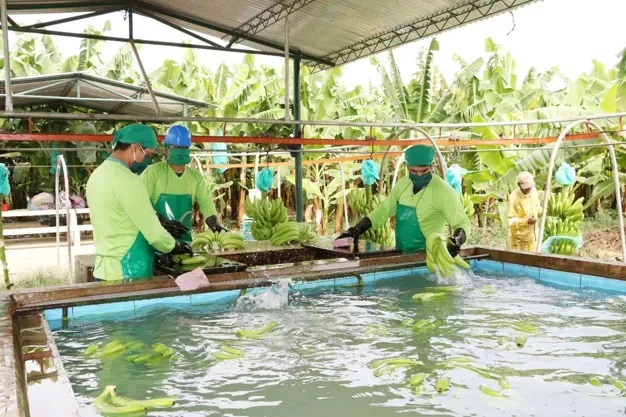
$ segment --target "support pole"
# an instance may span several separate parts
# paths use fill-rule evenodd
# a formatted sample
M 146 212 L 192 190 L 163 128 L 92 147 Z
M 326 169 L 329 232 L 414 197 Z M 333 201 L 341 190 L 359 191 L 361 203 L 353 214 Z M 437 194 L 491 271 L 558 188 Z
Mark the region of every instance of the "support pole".
M 143 78 L 150 95 L 152 101 L 155 109 L 156 116 L 161 118 L 161 112 L 149 79 L 146 73 L 134 42 L 133 40 L 129 40 L 130 44 L 132 48 L 138 63 Z
M 284 87 L 285 95 L 284 93 L 285 117 L 284 115 L 285 121 L 290 120 L 289 97 L 289 39 L 289 15 L 285 15 L 285 25 L 284 32 L 285 30 L 284 60 L 284 69 L 285 89 Z
M 297 152 L 295 156 L 295 171 L 296 193 L 296 222 L 303 222 L 303 205 L 302 196 L 303 192 L 302 183 L 303 178 L 302 169 L 302 152 Z M 294 112 L 294 120 L 300 121 L 301 115 L 300 88 L 300 56 L 295 56 L 293 60 L 294 68 L 293 85 L 294 83 L 294 98 L 293 102 Z M 301 135 L 301 125 L 297 124 L 294 128 L 294 137 L 298 139 Z
M 12 113 L 13 109 L 11 79 L 10 58 L 8 29 L 8 18 L 6 0 L 0 0 L 0 9 L 2 29 L 3 46 L 4 54 L 4 62 L 5 84 L 6 95 L 5 102 L 5 110 Z

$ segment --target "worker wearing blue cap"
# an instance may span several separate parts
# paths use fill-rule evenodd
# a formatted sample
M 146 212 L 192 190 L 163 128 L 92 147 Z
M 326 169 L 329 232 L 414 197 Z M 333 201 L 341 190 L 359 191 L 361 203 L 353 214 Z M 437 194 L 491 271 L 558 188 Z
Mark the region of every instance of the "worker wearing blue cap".
M 155 152 L 157 145 L 156 134 L 150 127 L 142 124 L 132 124 L 115 132 L 113 140 L 113 151 L 110 157 L 97 168 L 90 176 L 86 186 L 86 194 L 90 210 L 90 216 L 94 231 L 95 257 L 93 276 L 99 280 L 130 280 L 154 276 L 154 249 L 164 253 L 179 254 L 192 252 L 189 246 L 178 242 L 161 226 L 152 206 L 147 192 L 137 173 L 141 172 L 149 163 L 151 155 Z
M 217 212 L 207 185 L 201 173 L 187 166 L 191 162 L 190 151 L 192 140 L 190 131 L 182 125 L 173 125 L 168 130 L 165 136 L 164 143 L 167 155 L 167 160 L 150 166 L 141 176 L 150 196 L 152 204 L 165 228 L 177 238 L 188 243 L 192 241 L 191 230 L 193 223 L 193 205 L 197 202 L 201 213 L 206 220 L 207 225 L 213 232 L 225 230 L 217 221 Z
M 404 252 L 424 251 L 426 247 L 426 237 L 433 233 L 443 233 L 447 224 L 451 226 L 454 231 L 448 242 L 448 250 L 453 257 L 460 253 L 461 245 L 465 242 L 470 229 L 470 221 L 455 190 L 442 179 L 432 174 L 435 152 L 432 147 L 424 145 L 416 145 L 405 150 L 405 158 L 410 174 L 398 181 L 387 198 L 374 210 L 338 238 L 350 237 L 358 241 L 358 237 L 371 227 L 378 228 L 384 225 L 391 216 L 396 216 L 396 248 Z

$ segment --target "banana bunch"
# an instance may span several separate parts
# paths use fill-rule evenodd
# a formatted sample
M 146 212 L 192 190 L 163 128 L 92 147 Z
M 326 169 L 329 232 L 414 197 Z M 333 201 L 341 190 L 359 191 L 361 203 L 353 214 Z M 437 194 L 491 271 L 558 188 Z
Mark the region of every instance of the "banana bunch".
M 570 255 L 574 254 L 577 250 L 576 245 L 568 239 L 562 239 L 556 238 L 550 246 L 550 253 L 557 254 L 566 255 Z
M 252 201 L 247 197 L 245 204 L 246 214 L 253 219 L 251 230 L 252 235 L 255 240 L 269 240 L 274 233 L 275 226 L 288 221 L 287 210 L 283 203 L 281 198 L 274 198 L 271 202 L 265 198 L 263 198 Z
M 581 235 L 582 222 L 584 218 L 583 207 L 584 196 L 575 201 L 575 196 L 569 187 L 565 187 L 560 193 L 549 195 L 547 211 L 548 216 L 543 238 L 546 239 L 553 236 L 563 236 L 576 237 Z M 569 239 L 556 239 L 550 246 L 550 252 L 555 254 L 570 255 L 574 254 L 577 250 L 576 245 Z
M 226 250 L 235 249 L 243 249 L 245 246 L 244 241 L 242 236 L 236 233 L 228 231 L 230 232 L 219 232 L 214 234 L 216 242 L 220 249 Z
M 364 188 L 354 188 L 348 195 L 348 204 L 357 214 L 360 219 L 366 216 L 379 206 L 384 198 L 378 195 L 373 196 L 371 192 L 371 186 L 367 186 Z M 392 231 L 388 221 L 385 225 L 377 229 L 371 228 L 362 235 L 365 240 L 376 243 L 386 245 L 390 245 L 392 242 Z
M 573 222 L 572 220 L 552 217 L 547 217 L 546 223 L 545 234 L 546 238 L 552 236 L 570 236 L 575 237 L 581 235 L 581 230 L 582 222 Z
M 270 239 L 271 245 L 278 246 L 293 243 L 303 243 L 313 239 L 316 235 L 311 225 L 304 223 L 300 223 L 291 221 L 282 223 L 275 227 L 274 232 Z
M 470 195 L 466 193 L 460 195 L 460 199 L 462 204 L 464 208 L 464 210 L 468 218 L 472 219 L 475 213 L 474 204 L 471 199 Z
M 548 203 L 548 216 L 558 217 L 571 220 L 573 222 L 582 222 L 584 217 L 583 210 L 583 206 L 584 196 L 574 202 L 575 196 L 569 188 L 565 188 L 559 193 L 550 195 Z
M 426 241 L 427 257 L 427 266 L 430 272 L 434 273 L 438 270 L 444 276 L 448 276 L 453 275 L 456 271 L 456 266 L 466 269 L 470 269 L 470 267 L 460 256 L 452 257 L 447 249 L 447 240 L 443 234 L 437 233 L 433 233 L 427 237 Z
M 234 249 L 243 249 L 245 246 L 242 236 L 232 232 L 219 232 L 215 233 L 210 230 L 206 230 L 196 235 L 189 246 L 194 250 L 199 248 L 212 249 L 213 243 L 217 243 L 218 247 L 225 250 Z M 182 259 L 179 263 L 186 264 L 195 263 L 188 259 Z M 197 263 L 199 263 L 199 257 L 196 256 L 190 259 L 198 259 Z

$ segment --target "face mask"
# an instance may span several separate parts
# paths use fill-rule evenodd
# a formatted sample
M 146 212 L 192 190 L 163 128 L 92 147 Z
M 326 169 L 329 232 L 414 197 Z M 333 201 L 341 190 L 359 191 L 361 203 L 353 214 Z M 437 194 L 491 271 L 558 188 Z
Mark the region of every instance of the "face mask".
M 190 148 L 173 148 L 169 150 L 169 155 L 167 159 L 167 163 L 174 165 L 187 165 L 190 161 Z
M 431 181 L 432 177 L 432 172 L 428 172 L 428 173 L 422 175 L 418 175 L 411 173 L 409 173 L 409 177 L 414 185 L 416 187 L 421 188 L 426 185 Z
M 133 173 L 140 175 L 152 162 L 151 157 L 147 156 L 146 156 L 145 152 L 142 148 L 141 150 L 144 155 L 142 162 L 137 162 L 136 159 L 135 154 L 133 154 L 133 163 L 130 168 Z

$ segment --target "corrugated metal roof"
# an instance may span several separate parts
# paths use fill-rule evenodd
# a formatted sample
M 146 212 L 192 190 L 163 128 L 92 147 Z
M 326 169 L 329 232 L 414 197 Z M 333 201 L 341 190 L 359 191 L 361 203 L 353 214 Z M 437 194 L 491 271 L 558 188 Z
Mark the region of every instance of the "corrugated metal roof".
M 305 63 L 322 68 L 346 63 L 409 42 L 423 38 L 521 6 L 538 0 L 281 0 L 103 0 L 99 1 L 79 0 L 7 0 L 9 14 L 41 12 L 96 12 L 108 9 L 117 10 L 130 10 L 134 13 L 154 17 L 186 29 L 221 38 L 225 48 L 243 45 L 267 52 L 281 52 L 284 44 L 284 17 L 289 16 L 290 49 L 293 54 L 299 54 Z
M 155 110 L 148 91 L 146 87 L 128 84 L 79 72 L 31 77 L 11 78 L 11 87 L 14 108 L 22 108 L 40 105 L 65 104 L 94 110 L 105 113 L 133 115 L 140 116 L 155 116 Z M 162 116 L 178 116 L 183 115 L 185 106 L 189 115 L 210 106 L 209 104 L 158 91 L 154 91 Z M 5 110 L 5 81 L 0 79 L 0 109 Z

